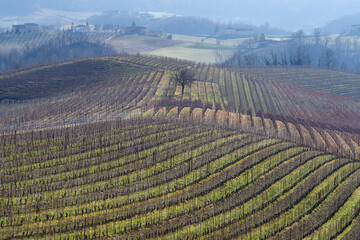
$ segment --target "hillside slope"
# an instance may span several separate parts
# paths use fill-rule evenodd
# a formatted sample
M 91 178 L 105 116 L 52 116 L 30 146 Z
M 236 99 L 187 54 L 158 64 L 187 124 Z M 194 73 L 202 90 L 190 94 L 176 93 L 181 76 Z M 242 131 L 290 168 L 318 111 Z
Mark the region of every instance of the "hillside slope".
M 258 79 L 263 79 L 283 83 L 290 84 L 295 86 L 302 87 L 312 90 L 324 91 L 330 93 L 358 99 L 360 98 L 360 87 L 359 83 L 360 79 L 360 75 L 356 73 L 326 69 L 297 67 L 289 67 L 291 66 L 283 67 L 280 66 L 276 67 L 241 67 L 237 68 L 238 71 L 252 76 Z
M 5 73 L 0 76 L 0 218 L 0 239 L 153 239 L 359 239 L 360 209 L 360 106 L 357 99 L 266 81 L 239 70 L 165 58 L 124 55 L 123 56 L 80 60 Z M 187 68 L 195 74 L 196 80 L 183 94 L 172 78 L 172 74 L 180 68 Z
M 171 115 L 189 120 L 213 116 L 209 124 L 218 124 L 222 120 L 224 126 L 291 141 L 346 157 L 360 159 L 358 147 L 360 143 L 360 102 L 354 99 L 331 94 L 258 79 L 247 73 L 241 73 L 241 69 L 218 68 L 214 66 L 164 58 L 125 55 L 117 57 L 88 59 L 7 73 L 0 76 L 0 99 L 4 99 L 0 105 L 0 125 L 3 131 L 31 129 L 70 124 L 122 118 L 123 119 L 144 115 L 157 117 Z M 186 67 L 195 74 L 196 80 L 192 85 L 185 88 L 184 95 L 171 77 L 174 71 Z M 350 88 L 350 85 L 345 85 L 344 90 Z M 181 113 L 184 108 L 187 113 Z
M 251 113 L 254 117 L 257 113 L 279 115 L 289 118 L 295 118 L 315 122 L 319 125 L 330 125 L 341 128 L 360 128 L 360 100 L 313 89 L 312 85 L 308 85 L 309 89 L 298 87 L 292 85 L 264 80 L 256 74 L 263 70 L 262 75 L 266 69 L 258 68 L 238 69 L 224 68 L 173 59 L 125 55 L 119 57 L 90 59 L 46 67 L 35 68 L 30 71 L 18 71 L 14 73 L 4 73 L 0 78 L 0 100 L 27 100 L 36 97 L 59 97 L 59 93 L 72 92 L 82 86 L 90 86 L 80 88 L 87 97 L 94 96 L 94 85 L 99 93 L 104 93 L 108 91 L 116 93 L 116 88 L 106 90 L 102 85 L 110 83 L 115 86 L 121 86 L 121 90 L 130 93 L 136 90 L 145 94 L 145 95 L 132 94 L 131 98 L 126 98 L 130 101 L 136 99 L 137 104 L 127 107 L 132 108 L 152 105 L 159 101 L 164 104 L 162 100 L 167 99 L 179 101 L 187 101 L 187 105 L 192 104 L 203 105 L 213 109 L 219 109 L 239 113 Z M 170 76 L 181 67 L 186 67 L 193 71 L 197 80 L 191 86 L 186 88 L 183 95 Z M 330 74 L 335 80 L 342 77 L 342 73 L 332 71 L 311 73 L 312 69 L 299 69 L 287 79 L 282 76 L 286 83 L 291 82 L 292 76 L 303 74 L 306 80 L 302 84 L 311 83 L 313 74 L 317 75 L 317 79 L 329 79 Z M 356 94 L 358 75 L 348 74 L 342 80 L 342 87 L 332 87 L 343 93 L 347 92 Z M 101 105 L 116 109 L 117 102 L 105 96 Z M 77 94 L 63 102 L 66 106 L 72 105 L 70 101 L 84 101 L 78 97 L 82 94 Z M 146 95 L 146 91 L 151 89 L 155 91 L 150 95 Z M 294 68 L 286 68 L 290 73 Z M 269 75 L 273 71 L 269 68 Z M 48 108 L 41 105 L 41 109 Z M 327 91 L 332 89 L 323 88 Z M 49 103 L 46 99 L 45 105 Z
M 113 238 L 134 239 L 160 238 L 165 239 L 184 239 L 188 238 L 221 239 L 237 238 L 242 239 L 276 239 L 313 238 L 326 239 L 339 236 L 343 239 L 353 239 L 358 236 L 360 201 L 359 195 L 360 187 L 359 183 L 360 163 L 303 147 L 284 141 L 208 126 L 166 121 L 111 121 L 4 135 L 0 136 L 1 168 L 0 176 L 2 185 L 0 190 L 1 218 L 0 239 L 25 239 L 29 238 L 44 239 L 109 239 Z
M 253 116 L 240 114 L 218 110 L 184 107 L 182 108 L 178 107 L 168 108 L 164 107 L 157 110 L 153 108 L 145 112 L 142 116 L 146 118 L 156 118 L 175 119 L 209 125 L 214 125 L 236 130 L 239 129 L 245 132 L 293 142 L 299 145 L 311 147 L 316 149 L 352 159 L 360 160 L 360 133 L 356 130 L 352 130 L 342 131 L 335 129 L 317 126 L 307 122 L 296 121 L 289 121 L 283 118 L 276 118 L 273 116 L 269 118 L 262 116 Z

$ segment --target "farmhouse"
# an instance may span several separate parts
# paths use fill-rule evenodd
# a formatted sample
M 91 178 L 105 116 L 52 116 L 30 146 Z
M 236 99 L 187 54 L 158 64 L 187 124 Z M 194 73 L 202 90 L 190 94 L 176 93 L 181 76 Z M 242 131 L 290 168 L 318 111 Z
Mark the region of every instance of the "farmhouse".
M 77 32 L 84 33 L 90 32 L 90 27 L 88 22 L 87 21 L 85 26 L 84 24 L 78 25 L 74 25 L 74 23 L 72 23 L 71 29 L 73 32 Z
M 75 32 L 88 32 L 89 30 L 87 26 L 85 25 L 78 25 L 76 26 L 75 27 Z
M 141 26 L 137 26 L 134 24 L 131 26 L 129 26 L 124 28 L 124 32 L 126 35 L 137 34 L 144 34 L 145 32 L 146 27 Z
M 24 23 L 26 24 L 18 25 L 13 25 L 12 28 L 12 32 L 18 33 L 23 32 L 36 32 L 40 31 L 40 26 L 38 24 L 32 23 Z
M 12 28 L 12 32 L 18 33 L 21 32 L 25 32 L 25 25 L 13 25 Z

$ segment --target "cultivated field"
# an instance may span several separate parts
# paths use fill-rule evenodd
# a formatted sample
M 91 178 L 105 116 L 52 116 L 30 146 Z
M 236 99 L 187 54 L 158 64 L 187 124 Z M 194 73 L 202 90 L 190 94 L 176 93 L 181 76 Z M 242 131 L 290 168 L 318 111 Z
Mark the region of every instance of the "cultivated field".
M 360 99 L 360 75 L 356 73 L 336 71 L 333 70 L 323 69 L 294 67 L 247 67 L 245 68 L 238 68 L 237 71 L 251 75 L 259 79 L 263 79 L 281 83 L 285 83 L 310 89 L 324 91 L 335 94 L 356 98 Z
M 165 57 L 176 58 L 191 61 L 210 64 L 218 63 L 222 60 L 218 56 L 225 57 L 231 56 L 234 52 L 234 50 L 230 48 L 223 49 L 223 47 L 215 45 L 195 45 L 191 43 L 184 43 L 177 45 L 173 46 L 159 49 L 153 51 L 145 52 L 148 54 Z
M 110 238 L 137 239 L 151 238 L 172 239 L 200 238 L 278 239 L 311 238 L 324 239 L 340 236 L 345 239 L 354 239 L 358 231 L 360 200 L 359 195 L 360 187 L 359 183 L 360 163 L 348 159 L 344 159 L 279 140 L 201 125 L 162 121 L 124 121 L 120 120 L 12 134 L 1 136 L 1 216 L 1 239 L 22 239 L 26 238 L 47 239 L 63 239 Z
M 327 88 L 314 90 L 262 79 L 259 74 L 264 68 L 244 69 L 226 68 L 163 57 L 148 57 L 136 55 L 121 55 L 116 57 L 94 58 L 18 70 L 0 75 L 0 235 L 0 239 L 264 239 L 360 239 L 360 217 L 360 102 L 350 96 L 324 92 Z M 180 68 L 186 68 L 195 74 L 196 80 L 182 92 L 171 76 Z M 344 94 L 356 80 L 357 75 L 348 74 L 342 81 Z M 312 69 L 295 69 L 305 76 Z M 334 77 L 346 73 L 332 72 Z

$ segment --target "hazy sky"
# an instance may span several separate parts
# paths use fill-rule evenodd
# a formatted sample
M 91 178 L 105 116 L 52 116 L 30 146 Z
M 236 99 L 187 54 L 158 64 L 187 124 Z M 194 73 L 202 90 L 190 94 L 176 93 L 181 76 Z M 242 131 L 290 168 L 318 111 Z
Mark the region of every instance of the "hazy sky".
M 0 0 L 1 7 L 0 11 L 0 15 L 4 15 L 23 14 L 34 10 L 38 7 L 76 11 L 93 11 L 116 10 L 145 11 L 165 11 L 178 14 L 195 16 L 208 17 L 215 20 L 221 20 L 238 19 L 248 23 L 253 23 L 259 25 L 267 22 L 273 26 L 278 27 L 282 27 L 291 30 L 301 27 L 307 24 L 320 25 L 329 20 L 360 12 L 360 0 L 10 0 Z

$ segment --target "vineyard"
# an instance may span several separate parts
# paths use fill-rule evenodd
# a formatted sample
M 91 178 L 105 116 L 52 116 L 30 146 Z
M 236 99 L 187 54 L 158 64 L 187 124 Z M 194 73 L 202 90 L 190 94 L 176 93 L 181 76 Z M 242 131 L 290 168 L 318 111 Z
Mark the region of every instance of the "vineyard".
M 289 85 L 299 74 L 289 67 L 289 80 L 274 81 L 278 73 L 269 71 L 267 80 L 260 76 L 264 68 L 243 69 L 227 68 L 168 58 L 124 54 L 114 57 L 91 58 L 7 72 L 0 75 L 0 239 L 240 239 L 360 239 L 360 102 L 351 95 L 343 94 L 347 90 L 357 92 L 351 85 L 357 78 L 357 74 L 333 72 L 333 76 L 347 74 L 342 89 L 315 89 L 306 84 L 312 81 L 308 74 L 320 80 L 312 70 L 301 69 L 308 80 L 300 84 Z M 191 85 L 185 87 L 184 94 L 173 78 L 174 72 L 186 68 L 196 76 Z
M 239 73 L 233 69 L 223 68 L 166 58 L 125 55 L 117 57 L 97 59 L 89 59 L 49 66 L 35 68 L 5 73 L 0 78 L 0 99 L 5 103 L 23 100 L 19 106 L 12 106 L 13 111 L 2 113 L 5 117 L 0 120 L 0 124 L 9 125 L 39 121 L 50 118 L 63 121 L 71 118 L 74 121 L 96 117 L 106 119 L 110 116 L 124 116 L 125 110 L 138 115 L 152 107 L 197 107 L 250 115 L 259 116 L 295 123 L 299 122 L 305 125 L 351 132 L 358 132 L 360 125 L 360 104 L 358 100 L 339 95 L 296 87 L 292 85 L 256 79 L 251 75 Z M 187 66 L 195 75 L 197 80 L 182 93 L 180 88 L 171 77 L 174 71 Z M 36 97 L 54 97 L 50 99 L 32 101 L 30 100 Z M 23 110 L 24 107 L 38 113 L 34 116 Z M 55 101 L 61 92 L 66 92 L 66 97 L 60 94 L 61 101 Z
M 336 237 L 351 239 L 357 235 L 360 208 L 359 183 L 360 163 L 337 157 L 284 141 L 208 126 L 175 122 L 147 120 L 123 121 L 103 122 L 20 133 L 1 135 L 1 239 L 21 239 L 25 238 L 48 239 L 110 238 L 116 236 L 126 239 L 158 238 L 167 239 L 204 238 L 280 239 Z
M 359 99 L 360 93 L 360 87 L 359 82 L 360 78 L 359 74 L 355 73 L 324 69 L 314 68 L 288 67 L 241 67 L 236 69 L 237 71 L 243 73 L 249 74 L 259 79 L 264 79 L 277 82 L 284 83 L 315 90 L 324 91 L 335 94 L 338 94 Z
M 234 129 L 240 129 L 249 133 L 255 133 L 264 136 L 286 140 L 305 146 L 311 147 L 334 154 L 349 158 L 360 160 L 360 135 L 358 131 L 342 131 L 334 129 L 317 127 L 306 122 L 298 122 L 294 123 L 288 121 L 283 118 L 275 119 L 277 118 L 255 117 L 248 115 L 238 114 L 219 110 L 217 111 L 208 109 L 204 112 L 202 108 L 195 108 L 185 107 L 180 110 L 178 106 L 167 111 L 165 107 L 157 111 L 153 108 L 144 113 L 142 117 L 170 118 L 223 127 Z

